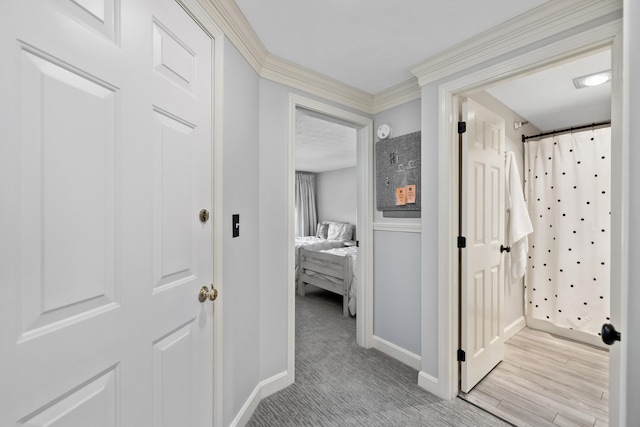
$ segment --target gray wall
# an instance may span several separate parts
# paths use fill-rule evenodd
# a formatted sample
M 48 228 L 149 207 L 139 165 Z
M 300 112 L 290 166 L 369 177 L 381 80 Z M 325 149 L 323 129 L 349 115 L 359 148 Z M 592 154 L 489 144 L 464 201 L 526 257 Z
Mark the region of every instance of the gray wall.
M 357 167 L 347 168 L 324 172 L 316 174 L 316 195 L 318 219 L 320 221 L 332 220 L 356 224 L 357 204 Z
M 225 45 L 224 122 L 224 223 L 235 213 L 241 213 L 241 237 L 236 240 L 224 235 L 224 364 L 224 424 L 230 423 L 259 381 L 286 370 L 287 252 L 286 196 L 287 188 L 286 154 L 288 94 L 296 90 L 259 78 L 228 41 Z M 422 304 L 419 348 L 424 372 L 437 378 L 438 224 L 437 206 L 438 188 L 438 85 L 442 82 L 434 82 L 422 88 L 422 99 L 375 115 L 376 125 L 383 122 L 391 124 L 396 135 L 423 130 L 423 173 L 425 185 L 422 189 L 424 203 L 421 220 L 381 218 L 376 211 L 375 222 L 421 222 L 422 238 L 419 246 L 411 233 L 375 232 L 378 250 L 397 248 L 407 252 L 409 261 L 413 254 L 420 253 L 422 269 L 420 288 L 407 290 Z M 634 309 L 640 305 L 640 287 L 629 285 L 627 330 L 622 332 L 628 351 L 626 393 L 628 415 L 627 426 L 640 424 L 640 365 L 634 362 L 640 357 L 640 312 Z M 640 4 L 632 0 L 625 0 L 625 35 L 627 76 L 640 75 L 640 28 L 629 24 L 640 20 Z M 392 325 L 394 312 L 375 318 L 388 340 L 412 351 L 416 342 L 404 342 L 399 330 L 411 337 L 414 333 Z M 629 221 L 629 278 L 640 276 L 640 265 L 634 261 L 640 259 L 640 225 L 635 221 Z M 640 86 L 636 80 L 627 79 L 630 117 L 640 117 Z M 630 188 L 629 219 L 640 215 L 640 191 Z M 631 141 L 640 140 L 640 123 L 630 119 L 625 125 Z M 640 145 L 631 143 L 628 162 L 632 165 L 640 163 Z M 375 268 L 380 279 L 394 267 L 381 261 Z M 630 183 L 640 182 L 640 169 L 630 168 Z M 380 290 L 387 293 L 385 284 L 376 283 Z M 233 191 L 243 187 L 242 195 Z M 247 266 L 259 266 L 258 271 Z M 408 277 L 416 271 L 409 269 Z
M 224 404 L 223 413 L 224 425 L 229 425 L 246 401 L 260 380 L 259 363 L 259 279 L 257 266 L 260 258 L 257 245 L 259 204 L 258 109 L 259 79 L 257 75 L 231 43 L 225 40 L 224 57 L 223 154 L 224 158 L 223 175 L 223 276 L 224 284 L 221 297 L 224 302 L 223 322 Z M 241 233 L 239 238 L 231 238 L 231 214 L 240 214 Z
M 524 145 L 521 140 L 522 135 L 534 135 L 540 133 L 539 129 L 529 123 L 518 130 L 514 130 L 513 125 L 513 121 L 522 121 L 527 119 L 518 115 L 485 91 L 481 91 L 468 96 L 505 119 L 505 128 L 506 152 L 510 151 L 514 152 L 517 160 L 518 169 L 522 181 L 524 178 Z M 506 328 L 519 319 L 524 315 L 524 284 L 522 279 L 516 283 L 511 283 L 509 274 L 508 273 L 509 263 L 505 262 L 504 305 L 504 327 Z
M 289 271 L 287 269 L 287 248 L 294 242 L 289 242 L 287 235 L 288 225 L 287 221 L 288 215 L 287 195 L 288 189 L 287 151 L 288 147 L 289 94 L 293 93 L 366 116 L 366 114 L 269 80 L 260 79 L 259 100 L 260 117 L 259 154 L 259 180 L 254 184 L 259 186 L 259 239 L 253 243 L 258 245 L 260 254 L 259 267 L 260 287 L 259 292 L 260 342 L 259 364 L 261 381 L 287 370 L 287 283 Z
M 376 200 L 371 207 L 374 211 L 374 335 L 420 356 L 420 303 L 420 233 L 376 230 L 376 226 L 380 226 L 388 223 L 410 225 L 420 224 L 420 218 L 383 218 L 382 212 L 376 211 Z M 420 131 L 420 100 L 415 100 L 374 115 L 374 131 L 381 123 L 388 123 L 393 129 L 392 137 Z M 422 206 L 424 210 L 430 199 L 423 196 Z
M 408 232 L 375 231 L 374 268 L 374 335 L 418 355 L 420 354 L 420 233 Z
M 260 347 L 260 359 L 261 381 L 287 370 L 287 320 L 288 306 L 287 283 L 288 279 L 287 262 L 288 247 L 292 243 L 288 241 L 288 207 L 287 203 L 288 175 L 287 141 L 288 135 L 288 91 L 284 86 L 262 79 L 260 79 L 260 176 L 259 185 L 261 190 L 259 203 L 260 215 L 260 230 L 258 242 L 261 256 L 259 267 L 261 280 L 260 287 L 260 322 L 261 326 Z
M 378 139 L 375 133 L 379 125 L 385 123 L 390 125 L 392 129 L 392 137 L 400 136 L 415 132 L 420 131 L 420 100 L 415 100 L 390 109 L 386 110 L 374 115 L 374 137 L 376 144 Z M 401 223 L 410 224 L 415 224 L 420 223 L 420 218 L 384 218 L 382 212 L 376 209 L 377 203 L 374 193 L 374 202 L 372 208 L 374 211 L 374 223 L 380 223 L 387 222 L 399 224 Z M 423 199 L 422 205 L 430 201 Z

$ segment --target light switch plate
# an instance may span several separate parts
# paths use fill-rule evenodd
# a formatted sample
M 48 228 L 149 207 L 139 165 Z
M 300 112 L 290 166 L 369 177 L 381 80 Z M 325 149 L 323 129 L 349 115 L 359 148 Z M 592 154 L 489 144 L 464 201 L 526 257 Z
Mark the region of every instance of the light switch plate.
M 239 237 L 240 231 L 240 229 L 239 214 L 233 214 L 232 217 L 232 237 Z

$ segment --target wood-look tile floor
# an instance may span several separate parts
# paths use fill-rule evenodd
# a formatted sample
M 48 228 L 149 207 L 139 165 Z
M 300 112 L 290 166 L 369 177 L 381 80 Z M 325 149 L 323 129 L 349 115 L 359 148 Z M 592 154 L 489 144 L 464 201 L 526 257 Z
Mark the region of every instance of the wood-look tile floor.
M 495 368 L 468 394 L 461 393 L 462 398 L 517 426 L 608 426 L 608 381 L 609 359 L 608 351 L 554 336 L 545 332 L 525 328 L 505 343 L 505 359 Z

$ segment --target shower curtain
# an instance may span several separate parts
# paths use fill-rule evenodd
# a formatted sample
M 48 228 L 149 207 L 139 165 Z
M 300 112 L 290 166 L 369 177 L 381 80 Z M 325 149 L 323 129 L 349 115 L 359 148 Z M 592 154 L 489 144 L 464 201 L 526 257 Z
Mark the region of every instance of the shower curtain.
M 580 331 L 592 335 L 598 335 L 602 324 L 609 322 L 610 231 L 610 127 L 553 136 L 536 141 L 528 141 L 525 145 L 525 167 L 526 173 L 525 192 L 534 231 L 529 237 L 529 248 L 527 274 L 525 280 L 525 308 L 528 317 L 552 323 L 558 327 Z

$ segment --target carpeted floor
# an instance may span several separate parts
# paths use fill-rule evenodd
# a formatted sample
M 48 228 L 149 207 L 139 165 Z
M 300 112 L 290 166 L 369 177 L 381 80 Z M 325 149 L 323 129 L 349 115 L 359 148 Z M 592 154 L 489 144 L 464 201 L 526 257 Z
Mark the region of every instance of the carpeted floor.
M 324 291 L 309 291 L 305 297 L 296 296 L 296 380 L 293 385 L 263 400 L 256 409 L 247 426 L 251 427 L 266 426 L 464 426 L 508 426 L 504 422 L 460 399 L 444 401 L 419 388 L 417 384 L 417 371 L 374 349 L 365 349 L 355 344 L 355 318 L 344 318 L 341 314 L 341 297 Z

